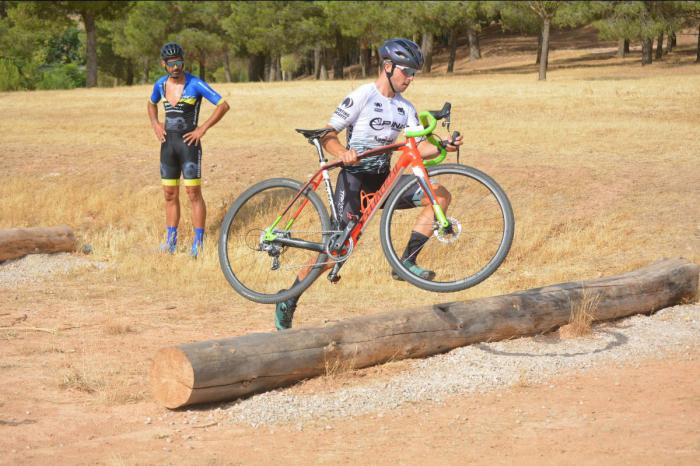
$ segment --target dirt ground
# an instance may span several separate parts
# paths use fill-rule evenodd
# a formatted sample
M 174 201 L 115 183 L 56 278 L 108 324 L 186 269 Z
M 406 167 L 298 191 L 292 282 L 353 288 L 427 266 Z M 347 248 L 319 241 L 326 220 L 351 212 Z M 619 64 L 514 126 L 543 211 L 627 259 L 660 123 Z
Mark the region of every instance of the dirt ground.
M 544 384 L 519 386 L 482 395 L 453 397 L 439 404 L 428 402 L 410 405 L 383 415 L 369 415 L 334 421 L 319 420 L 301 427 L 290 425 L 256 428 L 227 424 L 209 425 L 206 420 L 207 407 L 202 410 L 202 423 L 178 429 L 170 420 L 167 411 L 148 400 L 116 407 L 75 402 L 75 392 L 53 393 L 38 381 L 13 379 L 13 383 L 1 385 L 0 447 L 3 464 L 224 464 L 502 464 L 697 464 L 700 460 L 700 354 L 686 354 L 680 357 L 644 360 L 633 365 L 599 368 L 583 374 L 552 379 Z M 23 366 L 23 373 L 37 372 L 40 368 Z

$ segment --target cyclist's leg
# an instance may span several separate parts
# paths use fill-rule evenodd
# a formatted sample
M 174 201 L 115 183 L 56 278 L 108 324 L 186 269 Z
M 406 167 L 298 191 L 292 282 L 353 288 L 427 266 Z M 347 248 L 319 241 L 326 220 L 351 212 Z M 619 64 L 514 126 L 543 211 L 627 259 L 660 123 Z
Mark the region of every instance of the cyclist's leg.
M 161 246 L 161 250 L 175 253 L 177 242 L 177 229 L 179 222 L 180 214 L 179 191 L 180 165 L 177 159 L 173 145 L 173 141 L 180 135 L 174 134 L 166 134 L 166 141 L 162 143 L 160 155 L 160 165 L 161 183 L 163 188 L 165 203 L 166 225 L 166 241 Z
M 435 276 L 434 272 L 422 268 L 417 265 L 417 257 L 423 247 L 429 239 L 433 232 L 433 224 L 435 220 L 435 216 L 433 208 L 429 198 L 417 183 L 416 188 L 408 190 L 402 197 L 400 204 L 400 208 L 404 208 L 421 207 L 410 236 L 401 258 L 401 261 L 405 263 L 414 274 L 421 276 L 427 279 L 431 279 Z M 451 201 L 451 195 L 445 187 L 437 184 L 433 184 L 436 199 L 445 214 Z M 394 278 L 398 278 L 398 274 L 393 273 Z M 410 175 L 403 175 L 409 178 Z
M 338 175 L 333 201 L 336 207 L 340 224 L 338 228 L 342 230 L 350 219 L 360 216 L 361 212 L 360 191 L 375 192 L 384 181 L 387 175 L 373 175 L 353 174 L 342 168 Z M 275 305 L 275 325 L 278 330 L 291 328 L 294 313 L 301 295 L 299 295 Z M 304 279 L 311 269 L 312 261 L 309 265 L 301 270 L 292 286 Z M 332 269 L 333 263 L 325 265 L 324 270 Z
M 181 138 L 179 148 L 182 160 L 182 168 L 184 183 L 192 209 L 192 222 L 194 230 L 194 237 L 191 250 L 191 255 L 196 258 L 203 246 L 203 239 L 206 217 L 206 207 L 201 190 L 201 166 L 202 150 L 201 143 L 194 145 L 187 145 Z

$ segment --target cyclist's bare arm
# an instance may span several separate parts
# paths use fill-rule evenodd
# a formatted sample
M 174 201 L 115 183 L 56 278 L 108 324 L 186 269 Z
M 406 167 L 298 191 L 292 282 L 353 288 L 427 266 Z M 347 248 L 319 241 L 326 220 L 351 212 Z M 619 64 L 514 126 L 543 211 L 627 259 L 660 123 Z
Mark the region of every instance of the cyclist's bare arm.
M 165 136 L 166 132 L 163 124 L 158 119 L 158 110 L 157 105 L 149 101 L 147 104 L 147 111 L 151 125 L 156 136 L 159 142 L 165 142 Z
M 357 152 L 353 149 L 347 149 L 340 143 L 337 131 L 331 131 L 324 136 L 321 142 L 325 151 L 338 158 L 342 161 L 344 165 L 354 165 L 358 163 Z

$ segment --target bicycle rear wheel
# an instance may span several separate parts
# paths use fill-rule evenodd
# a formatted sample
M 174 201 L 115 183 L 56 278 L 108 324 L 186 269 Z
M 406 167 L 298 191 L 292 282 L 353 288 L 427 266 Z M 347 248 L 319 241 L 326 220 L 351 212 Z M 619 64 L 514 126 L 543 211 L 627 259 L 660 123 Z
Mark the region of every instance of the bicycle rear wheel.
M 218 246 L 220 266 L 228 282 L 239 294 L 252 301 L 267 304 L 276 303 L 301 294 L 320 274 L 327 259 L 326 253 L 282 245 L 275 241 L 267 241 L 264 237 L 265 229 L 271 226 L 304 185 L 296 180 L 278 178 L 264 181 L 253 186 L 240 195 L 227 212 L 222 223 Z M 325 244 L 330 232 L 330 221 L 324 205 L 315 192 L 307 189 L 294 203 L 275 228 L 275 234 L 280 237 L 315 243 Z M 293 286 L 296 277 L 302 270 L 309 272 L 300 282 Z M 290 219 L 294 214 L 298 214 L 291 224 Z
M 407 252 L 421 267 L 436 272 L 433 279 L 425 279 L 413 274 L 401 260 L 416 222 L 417 209 L 402 209 L 402 196 L 417 189 L 418 178 L 412 177 L 397 186 L 384 207 L 380 228 L 380 234 L 383 251 L 392 267 L 401 278 L 422 289 L 437 292 L 455 292 L 474 286 L 493 274 L 508 254 L 514 234 L 514 220 L 511 205 L 505 193 L 496 182 L 483 172 L 463 165 L 446 164 L 427 169 L 432 184 L 444 186 L 451 195 L 451 201 L 445 213 L 453 225 L 452 233 L 440 233 L 436 222 L 432 226 L 433 234 L 421 249 Z

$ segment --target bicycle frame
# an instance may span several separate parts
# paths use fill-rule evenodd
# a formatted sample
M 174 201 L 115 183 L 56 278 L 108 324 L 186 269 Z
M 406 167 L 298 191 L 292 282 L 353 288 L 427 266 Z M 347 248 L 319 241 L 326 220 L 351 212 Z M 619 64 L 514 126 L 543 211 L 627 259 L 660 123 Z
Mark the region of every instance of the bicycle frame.
M 423 162 L 415 137 L 407 137 L 404 142 L 383 146 L 364 152 L 358 156 L 359 159 L 394 151 L 401 150 L 401 154 L 385 181 L 362 211 L 361 216 L 354 225 L 351 223 L 339 240 L 338 249 L 351 239 L 353 246 L 357 244 L 364 230 L 378 209 L 384 202 L 406 169 L 410 168 L 424 192 L 428 197 L 436 216 L 439 226 L 445 228 L 449 227 L 449 222 L 437 201 L 436 195 Z M 329 170 L 343 166 L 342 161 L 328 164 L 319 141 L 317 137 L 313 141 L 319 156 L 320 168 L 299 191 L 271 226 L 265 230 L 264 240 L 277 242 L 283 245 L 301 248 L 325 253 L 328 245 L 278 236 L 274 230 L 282 219 L 290 210 L 299 197 L 309 188 L 316 191 L 323 180 L 325 185 L 332 217 L 335 225 L 339 225 L 338 215 L 333 200 L 333 191 L 330 179 Z M 305 199 L 284 226 L 283 230 L 289 230 L 296 219 L 310 200 Z

